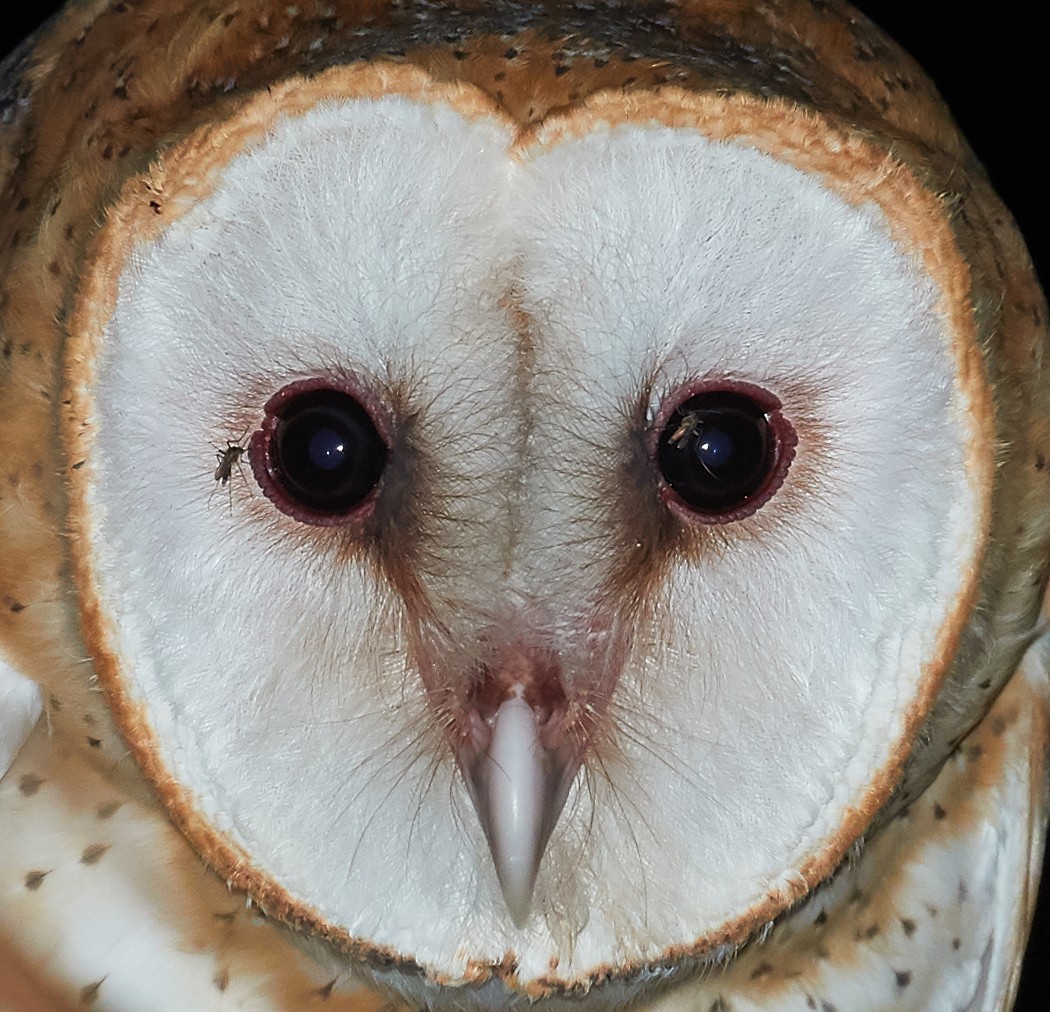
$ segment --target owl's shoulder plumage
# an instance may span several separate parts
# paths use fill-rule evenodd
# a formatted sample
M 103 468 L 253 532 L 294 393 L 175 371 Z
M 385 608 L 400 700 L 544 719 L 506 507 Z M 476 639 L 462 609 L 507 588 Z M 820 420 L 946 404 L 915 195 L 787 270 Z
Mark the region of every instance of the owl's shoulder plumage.
M 654 1012 L 725 1006 L 737 1012 L 828 1010 L 922 1012 L 939 1007 L 995 1012 L 1011 1008 L 1018 985 L 1022 953 L 1035 905 L 1048 814 L 1048 727 L 1050 700 L 1047 643 L 1035 645 L 985 718 L 957 748 L 927 791 L 864 845 L 836 877 L 782 925 L 774 926 L 767 939 L 746 950 L 724 972 L 653 1005 Z

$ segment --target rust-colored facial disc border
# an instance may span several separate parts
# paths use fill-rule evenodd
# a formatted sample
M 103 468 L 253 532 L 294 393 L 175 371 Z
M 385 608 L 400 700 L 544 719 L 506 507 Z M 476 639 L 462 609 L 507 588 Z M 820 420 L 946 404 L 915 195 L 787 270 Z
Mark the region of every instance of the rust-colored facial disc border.
M 599 129 L 651 124 L 698 131 L 711 139 L 746 144 L 822 178 L 826 185 L 852 205 L 873 201 L 883 209 L 896 243 L 919 258 L 941 291 L 940 310 L 951 334 L 957 390 L 967 410 L 967 471 L 977 504 L 976 548 L 964 584 L 938 634 L 936 656 L 923 671 L 918 693 L 905 712 L 903 734 L 890 750 L 892 760 L 876 773 L 837 831 L 797 869 L 799 884 L 791 893 L 772 892 L 717 931 L 665 950 L 659 962 L 670 963 L 741 942 L 790 907 L 835 870 L 849 846 L 862 834 L 900 780 L 912 740 L 936 698 L 976 599 L 980 559 L 990 526 L 994 436 L 993 402 L 978 349 L 969 296 L 970 272 L 955 243 L 944 206 L 906 168 L 878 146 L 789 103 L 663 87 L 653 91 L 599 91 L 571 109 L 555 113 L 538 124 L 515 123 L 482 89 L 464 82 L 440 83 L 415 66 L 380 62 L 336 67 L 310 79 L 294 78 L 246 100 L 226 121 L 201 128 L 162 155 L 146 174 L 128 180 L 92 245 L 78 295 L 65 358 L 63 436 L 69 461 L 84 462 L 71 472 L 72 560 L 85 639 L 110 706 L 130 748 L 167 811 L 201 856 L 236 890 L 244 892 L 272 916 L 320 937 L 350 956 L 383 967 L 419 972 L 412 955 L 384 949 L 330 924 L 253 864 L 253 856 L 213 826 L 197 807 L 195 795 L 176 780 L 163 760 L 145 703 L 133 699 L 122 677 L 117 639 L 98 588 L 92 544 L 96 536 L 92 520 L 95 367 L 107 323 L 115 309 L 120 275 L 137 244 L 150 242 L 214 188 L 229 161 L 262 139 L 280 118 L 301 115 L 321 101 L 400 95 L 416 101 L 448 104 L 466 118 L 489 117 L 503 121 L 516 134 L 512 157 Z M 610 978 L 626 978 L 654 965 L 653 959 L 612 967 L 599 966 L 572 980 L 552 976 L 520 983 L 511 955 L 498 964 L 470 963 L 465 978 L 472 983 L 495 977 L 533 997 L 585 989 Z

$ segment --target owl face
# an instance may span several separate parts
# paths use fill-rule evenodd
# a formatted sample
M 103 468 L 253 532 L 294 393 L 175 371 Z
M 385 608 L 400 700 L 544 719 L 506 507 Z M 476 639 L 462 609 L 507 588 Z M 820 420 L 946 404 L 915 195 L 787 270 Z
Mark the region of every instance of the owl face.
M 972 607 L 987 532 L 994 432 L 960 254 L 940 203 L 883 150 L 789 104 L 666 89 L 605 93 L 525 123 L 475 85 L 380 60 L 285 83 L 190 136 L 125 185 L 94 245 L 72 320 L 63 426 L 73 462 L 74 561 L 88 643 L 122 729 L 162 800 L 204 857 L 265 907 L 354 954 L 416 964 L 446 982 L 475 980 L 512 958 L 516 987 L 565 986 L 742 941 L 829 874 L 898 784 L 909 744 L 931 708 Z

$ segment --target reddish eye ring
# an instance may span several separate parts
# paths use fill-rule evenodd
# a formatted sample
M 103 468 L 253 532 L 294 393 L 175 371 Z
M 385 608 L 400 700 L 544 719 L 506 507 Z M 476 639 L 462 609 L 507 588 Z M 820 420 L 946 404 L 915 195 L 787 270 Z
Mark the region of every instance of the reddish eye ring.
M 782 411 L 779 399 L 768 391 L 751 384 L 727 381 L 687 386 L 665 400 L 654 427 L 655 436 L 653 458 L 659 475 L 661 497 L 669 509 L 690 523 L 730 524 L 753 514 L 780 489 L 794 455 L 798 437 Z
M 280 511 L 301 522 L 316 526 L 336 526 L 359 522 L 372 511 L 390 450 L 383 410 L 367 392 L 350 383 L 322 378 L 295 381 L 283 387 L 265 403 L 263 426 L 253 434 L 248 451 L 253 473 L 263 493 Z

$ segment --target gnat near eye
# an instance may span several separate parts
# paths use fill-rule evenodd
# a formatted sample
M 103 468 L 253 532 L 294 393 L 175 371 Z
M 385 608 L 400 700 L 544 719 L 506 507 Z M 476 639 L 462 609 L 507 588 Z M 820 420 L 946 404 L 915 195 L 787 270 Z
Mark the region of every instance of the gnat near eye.
M 690 395 L 674 408 L 660 431 L 655 460 L 667 488 L 665 500 L 689 518 L 708 523 L 728 523 L 748 516 L 772 497 L 783 481 L 797 441 L 793 428 L 780 412 L 777 398 L 755 387 L 711 388 Z
M 252 437 L 251 454 L 252 468 L 263 492 L 281 511 L 302 522 L 320 526 L 332 526 L 358 520 L 370 507 L 387 462 L 388 448 L 368 407 L 352 392 L 324 380 L 304 380 L 285 386 L 266 403 L 263 427 Z

